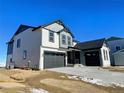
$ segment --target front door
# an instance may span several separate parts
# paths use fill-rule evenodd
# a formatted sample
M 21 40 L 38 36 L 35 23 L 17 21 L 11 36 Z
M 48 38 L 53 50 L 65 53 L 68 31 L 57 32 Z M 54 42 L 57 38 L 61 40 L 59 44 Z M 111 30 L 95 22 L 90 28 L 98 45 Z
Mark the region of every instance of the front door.
M 80 52 L 78 51 L 68 51 L 67 54 L 68 58 L 67 56 L 68 60 L 68 64 L 80 64 Z

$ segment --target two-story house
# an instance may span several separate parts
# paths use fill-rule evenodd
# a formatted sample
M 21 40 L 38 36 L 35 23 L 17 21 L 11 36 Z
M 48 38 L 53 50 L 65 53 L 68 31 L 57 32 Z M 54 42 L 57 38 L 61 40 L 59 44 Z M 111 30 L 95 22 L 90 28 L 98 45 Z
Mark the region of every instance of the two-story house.
M 40 69 L 56 67 L 62 67 L 67 65 L 67 51 L 69 51 L 69 48 L 67 47 L 73 47 L 75 43 L 74 40 L 74 36 L 66 26 L 59 20 L 53 22 L 52 23 L 37 27 L 28 26 L 24 25 L 20 25 L 20 26 L 12 38 L 8 43 L 7 59 L 6 66 L 8 69 L 12 64 L 14 67 L 18 67 L 22 68 L 27 67 L 34 69 Z
M 76 64 L 80 64 L 88 66 L 110 66 L 109 54 L 109 50 L 107 46 L 106 45 L 105 39 L 94 40 L 80 43 L 74 40 L 74 36 L 70 30 L 59 20 L 58 20 L 48 24 L 36 27 L 28 26 L 24 25 L 20 25 L 18 29 L 11 39 L 7 44 L 8 44 L 7 58 L 6 67 L 9 68 L 15 67 L 19 68 L 23 68 L 42 69 L 58 67 L 71 66 L 72 66 Z

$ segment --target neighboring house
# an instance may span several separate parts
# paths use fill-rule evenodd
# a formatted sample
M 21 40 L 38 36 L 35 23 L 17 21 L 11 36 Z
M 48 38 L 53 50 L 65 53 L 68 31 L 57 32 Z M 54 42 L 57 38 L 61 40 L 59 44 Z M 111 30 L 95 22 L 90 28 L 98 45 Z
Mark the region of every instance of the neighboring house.
M 58 20 L 49 24 L 37 27 L 33 27 L 24 25 L 20 25 L 20 26 L 12 38 L 8 43 L 7 59 L 6 66 L 8 68 L 9 68 L 14 65 L 14 67 L 18 67 L 23 68 L 28 67 L 34 69 L 42 69 L 47 68 L 60 67 L 67 66 L 67 51 L 69 51 L 68 47 L 73 47 L 75 43 L 75 40 L 73 43 L 74 37 L 74 36 L 66 26 L 59 20 Z
M 121 50 L 120 50 L 116 52 L 113 54 L 114 58 L 114 64 L 117 66 L 124 66 L 124 49 L 123 49 Z
M 80 49 L 80 53 L 81 57 L 80 58 L 82 59 L 80 59 L 83 65 L 90 66 L 105 66 L 103 67 L 108 66 L 110 66 L 110 61 L 109 52 L 109 48 L 107 47 L 105 39 L 104 38 L 102 39 L 95 40 L 84 42 L 78 43 L 75 45 L 75 49 L 76 48 Z
M 124 38 L 115 37 L 111 37 L 106 40 L 107 42 L 107 44 L 110 50 L 110 55 L 111 65 L 116 65 L 118 64 L 114 64 L 118 62 L 115 62 L 114 57 L 114 53 L 115 53 L 120 50 L 124 49 Z M 118 54 L 118 53 L 117 52 L 117 54 Z

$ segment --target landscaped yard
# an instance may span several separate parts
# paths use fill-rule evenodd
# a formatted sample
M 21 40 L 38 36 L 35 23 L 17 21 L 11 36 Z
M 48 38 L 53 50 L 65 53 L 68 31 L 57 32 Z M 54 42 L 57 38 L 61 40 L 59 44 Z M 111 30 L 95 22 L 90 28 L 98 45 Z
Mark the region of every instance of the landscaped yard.
M 122 93 L 124 92 L 124 88 L 116 87 L 108 87 L 100 86 L 93 84 L 87 83 L 83 81 L 74 79 L 73 78 L 69 78 L 70 76 L 70 75 L 46 70 L 40 71 L 25 70 L 21 70 L 17 69 L 13 70 L 0 69 L 0 93 Z

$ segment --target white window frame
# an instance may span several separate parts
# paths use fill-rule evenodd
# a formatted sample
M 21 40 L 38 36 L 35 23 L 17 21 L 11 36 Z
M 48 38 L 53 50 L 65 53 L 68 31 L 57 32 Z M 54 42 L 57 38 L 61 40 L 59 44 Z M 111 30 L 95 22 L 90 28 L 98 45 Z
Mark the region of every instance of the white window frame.
M 23 59 L 27 59 L 27 51 L 25 49 L 23 52 Z
M 55 43 L 54 42 L 54 32 L 53 31 L 49 31 L 49 42 Z
M 103 51 L 104 60 L 106 60 L 106 50 L 104 48 Z
M 66 35 L 62 34 L 62 44 L 65 45 L 66 45 Z
M 71 46 L 71 37 L 69 36 L 67 36 L 68 42 L 68 46 Z

